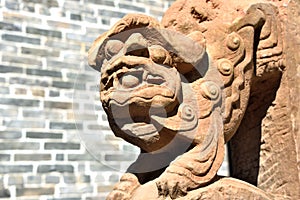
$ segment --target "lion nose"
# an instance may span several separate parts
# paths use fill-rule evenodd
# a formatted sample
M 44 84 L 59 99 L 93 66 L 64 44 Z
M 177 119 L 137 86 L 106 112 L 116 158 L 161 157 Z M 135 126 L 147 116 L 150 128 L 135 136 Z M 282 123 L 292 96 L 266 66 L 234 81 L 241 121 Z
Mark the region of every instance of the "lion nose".
M 142 34 L 138 33 L 134 33 L 129 37 L 125 43 L 124 47 L 125 49 L 125 55 L 127 55 L 143 57 L 149 58 L 148 42 L 147 41 L 143 36 Z

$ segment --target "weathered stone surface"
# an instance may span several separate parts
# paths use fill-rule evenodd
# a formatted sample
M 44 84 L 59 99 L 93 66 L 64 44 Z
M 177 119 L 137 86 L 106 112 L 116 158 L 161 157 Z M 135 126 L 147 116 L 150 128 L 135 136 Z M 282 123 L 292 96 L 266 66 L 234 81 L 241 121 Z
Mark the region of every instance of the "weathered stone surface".
M 120 181 L 109 195 L 108 199 L 229 199 L 235 198 L 244 199 L 299 199 L 300 180 L 299 175 L 299 102 L 299 68 L 296 64 L 300 58 L 297 49 L 299 43 L 297 10 L 300 6 L 298 1 L 292 1 L 288 10 L 286 1 L 253 0 L 249 1 L 187 0 L 178 0 L 166 12 L 161 23 L 148 16 L 131 14 L 126 16 L 105 33 L 96 39 L 89 52 L 88 65 L 101 72 L 100 91 L 101 100 L 111 127 L 115 135 L 141 148 L 141 154 L 122 177 Z M 221 178 L 216 174 L 223 160 L 224 154 L 224 143 L 230 141 L 232 178 Z M 113 159 L 107 155 L 106 159 Z
M 289 98 L 287 99 L 288 103 L 289 113 L 290 118 L 288 122 L 290 124 L 292 133 L 296 148 L 295 150 L 297 155 L 298 173 L 300 178 L 300 110 L 299 106 L 300 98 L 300 65 L 299 67 L 300 60 L 299 51 L 297 50 L 300 46 L 300 38 L 299 34 L 300 24 L 299 22 L 300 18 L 299 12 L 300 8 L 300 2 L 295 0 L 294 0 L 289 3 L 288 7 L 288 11 L 287 18 L 288 16 L 287 27 L 287 36 L 286 34 L 287 42 L 287 47 L 286 51 L 288 51 L 286 61 L 287 59 L 287 65 L 286 86 L 286 90 L 289 90 Z M 296 66 L 295 63 L 299 63 Z

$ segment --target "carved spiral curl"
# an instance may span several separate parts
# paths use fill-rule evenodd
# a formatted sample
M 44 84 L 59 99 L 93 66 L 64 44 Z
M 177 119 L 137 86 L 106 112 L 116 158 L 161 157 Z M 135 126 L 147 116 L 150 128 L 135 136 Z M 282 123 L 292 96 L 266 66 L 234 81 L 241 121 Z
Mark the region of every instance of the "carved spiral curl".
M 193 110 L 189 105 L 183 104 L 181 106 L 180 104 L 179 110 L 180 118 L 181 118 L 186 121 L 193 121 L 194 117 L 195 119 L 195 114 Z
M 236 33 L 232 33 L 228 35 L 227 40 L 227 46 L 230 50 L 234 51 L 238 49 L 240 47 L 241 41 L 239 37 L 238 37 Z
M 220 93 L 220 89 L 217 84 L 212 81 L 207 81 L 200 85 L 201 88 L 201 92 L 204 97 L 211 100 L 215 100 L 218 99 Z

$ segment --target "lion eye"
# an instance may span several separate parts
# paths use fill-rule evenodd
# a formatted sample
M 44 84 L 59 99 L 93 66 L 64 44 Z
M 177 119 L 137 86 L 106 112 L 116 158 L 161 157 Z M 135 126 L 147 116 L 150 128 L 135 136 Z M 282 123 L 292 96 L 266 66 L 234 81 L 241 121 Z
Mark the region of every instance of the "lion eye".
M 105 56 L 107 60 L 108 58 L 108 60 L 114 56 L 114 55 L 118 54 L 123 47 L 124 45 L 124 43 L 119 40 L 109 40 L 106 45 L 105 48 Z
M 162 46 L 158 45 L 154 45 L 149 47 L 150 56 L 151 60 L 153 60 L 155 63 L 160 64 L 170 64 L 169 61 L 171 57 L 170 56 L 166 49 L 165 50 Z
M 124 74 L 120 77 L 119 81 L 122 86 L 122 87 L 127 88 L 133 88 L 137 86 L 142 83 L 142 73 L 138 71 L 139 72 L 128 72 Z

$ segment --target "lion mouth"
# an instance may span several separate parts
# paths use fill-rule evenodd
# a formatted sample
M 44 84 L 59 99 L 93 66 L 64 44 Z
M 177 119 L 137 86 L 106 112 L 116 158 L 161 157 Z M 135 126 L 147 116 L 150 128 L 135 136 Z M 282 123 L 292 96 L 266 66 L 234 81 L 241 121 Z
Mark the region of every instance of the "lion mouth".
M 116 119 L 120 120 L 121 124 L 140 123 L 150 124 L 149 115 L 165 116 L 174 111 L 174 110 L 180 101 L 180 90 L 181 92 L 180 78 L 176 69 L 169 66 L 156 64 L 151 59 L 134 56 L 123 56 L 107 64 L 101 78 L 105 87 L 101 89 L 101 101 L 105 103 L 109 109 L 109 113 Z M 146 118 L 143 116 L 149 116 Z
M 156 135 L 158 134 L 158 130 L 151 124 L 149 124 L 141 122 L 142 123 L 126 124 L 122 127 L 121 126 L 121 130 L 125 132 L 125 133 L 134 137 L 143 137 L 147 136 Z

